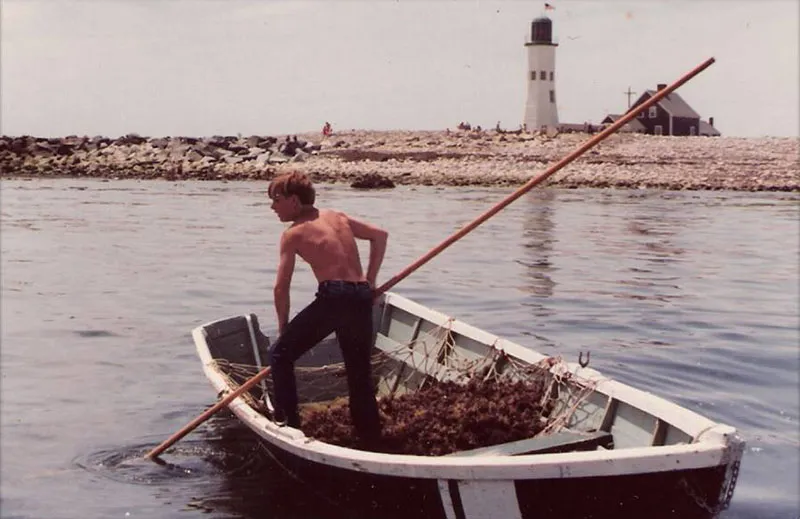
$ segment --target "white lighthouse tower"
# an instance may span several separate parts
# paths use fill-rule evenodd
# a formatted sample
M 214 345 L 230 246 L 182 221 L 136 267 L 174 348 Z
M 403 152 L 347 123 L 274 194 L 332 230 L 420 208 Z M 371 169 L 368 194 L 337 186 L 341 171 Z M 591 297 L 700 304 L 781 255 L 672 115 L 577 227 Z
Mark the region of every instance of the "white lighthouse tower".
M 558 45 L 552 41 L 552 21 L 547 17 L 542 16 L 533 20 L 531 28 L 531 40 L 525 43 L 528 55 L 527 78 L 527 98 L 525 108 L 524 124 L 528 131 L 534 131 L 546 128 L 554 128 L 558 126 L 558 120 L 555 87 L 555 49 Z

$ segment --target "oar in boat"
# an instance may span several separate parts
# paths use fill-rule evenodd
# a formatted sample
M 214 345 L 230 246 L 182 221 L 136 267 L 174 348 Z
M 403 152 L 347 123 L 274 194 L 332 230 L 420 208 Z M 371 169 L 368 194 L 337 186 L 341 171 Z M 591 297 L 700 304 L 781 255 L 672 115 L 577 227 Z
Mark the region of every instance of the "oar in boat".
M 551 166 L 546 170 L 526 183 L 500 202 L 436 246 L 419 259 L 376 289 L 376 295 L 382 294 L 419 268 L 452 244 L 552 175 L 621 128 L 639 114 L 665 97 L 714 63 L 716 59 L 712 57 L 696 67 L 669 86 L 659 91 L 647 101 L 631 110 L 613 124 L 589 140 L 567 156 Z M 158 446 L 146 454 L 146 458 L 151 459 L 155 458 L 217 412 L 243 393 L 257 384 L 270 373 L 270 367 L 265 367 L 241 386 L 201 414 Z

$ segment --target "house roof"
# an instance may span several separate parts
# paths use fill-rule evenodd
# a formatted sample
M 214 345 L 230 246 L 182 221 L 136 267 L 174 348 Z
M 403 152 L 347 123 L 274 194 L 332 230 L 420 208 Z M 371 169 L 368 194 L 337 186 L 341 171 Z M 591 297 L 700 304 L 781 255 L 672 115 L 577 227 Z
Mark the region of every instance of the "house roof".
M 691 118 L 699 118 L 701 116 L 696 112 L 681 98 L 679 94 L 672 92 L 659 101 L 657 104 L 674 117 Z M 651 90 L 647 90 L 636 102 L 633 106 L 634 107 L 641 104 L 647 99 L 655 95 L 657 91 Z
M 721 136 L 720 132 L 708 122 L 700 120 L 698 130 L 699 135 L 706 136 Z
M 623 130 L 624 131 L 642 132 L 646 131 L 646 127 L 636 118 L 635 118 L 624 125 Z M 608 114 L 602 121 L 603 124 L 609 123 L 613 123 L 620 119 L 624 115 L 620 114 Z

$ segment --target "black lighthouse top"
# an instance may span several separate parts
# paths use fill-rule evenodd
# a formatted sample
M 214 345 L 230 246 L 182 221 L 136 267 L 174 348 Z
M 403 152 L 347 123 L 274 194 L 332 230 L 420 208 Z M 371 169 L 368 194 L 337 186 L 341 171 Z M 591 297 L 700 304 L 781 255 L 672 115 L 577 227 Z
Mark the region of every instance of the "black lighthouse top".
M 531 39 L 530 44 L 536 45 L 538 44 L 553 45 L 552 36 L 552 22 L 550 18 L 543 16 L 533 20 L 531 27 Z

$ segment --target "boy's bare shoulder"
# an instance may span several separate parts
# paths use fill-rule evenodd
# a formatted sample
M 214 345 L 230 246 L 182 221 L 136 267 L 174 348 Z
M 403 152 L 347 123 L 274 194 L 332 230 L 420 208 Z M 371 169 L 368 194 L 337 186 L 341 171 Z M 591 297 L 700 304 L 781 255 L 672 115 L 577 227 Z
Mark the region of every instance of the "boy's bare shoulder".
M 333 209 L 319 209 L 320 215 L 328 215 L 345 216 L 347 215 L 343 212 L 339 210 Z
M 294 244 L 299 240 L 301 240 L 304 233 L 306 229 L 305 222 L 296 222 L 289 227 L 284 230 L 281 235 L 281 242 L 283 245 L 290 246 Z
M 328 221 L 333 220 L 348 220 L 347 214 L 341 211 L 332 209 L 320 209 L 319 212 L 321 218 Z
M 286 245 L 290 244 L 293 240 L 296 234 L 296 229 L 294 225 L 292 225 L 284 230 L 281 234 L 280 241 L 282 245 Z

